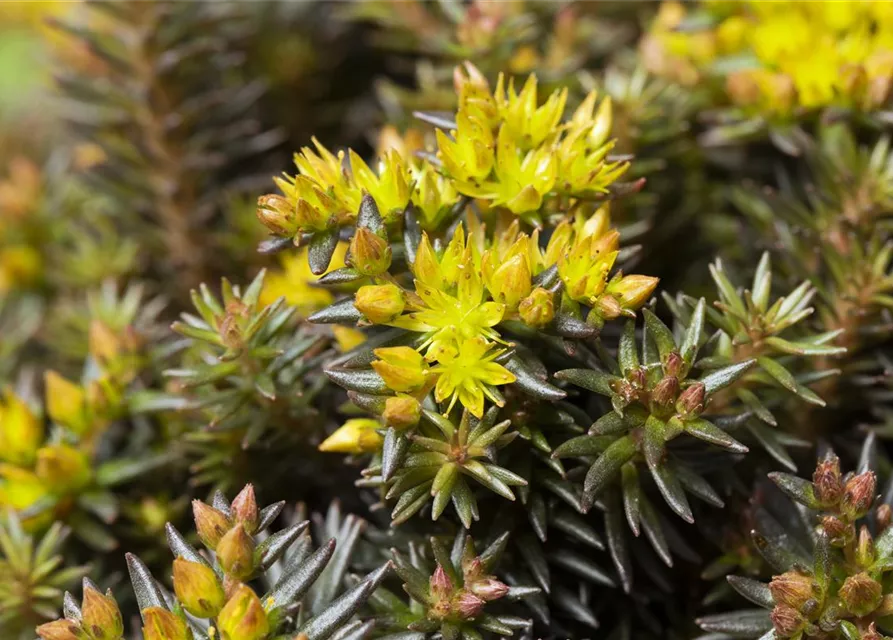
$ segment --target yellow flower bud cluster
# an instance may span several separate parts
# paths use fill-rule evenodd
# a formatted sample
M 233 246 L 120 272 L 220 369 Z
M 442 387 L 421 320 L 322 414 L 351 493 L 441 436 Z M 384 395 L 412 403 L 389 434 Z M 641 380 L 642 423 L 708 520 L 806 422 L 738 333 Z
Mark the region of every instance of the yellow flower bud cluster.
M 642 46 L 644 59 L 651 71 L 690 86 L 695 85 L 724 67 L 723 60 L 740 60 L 733 71 L 718 73 L 729 101 L 749 112 L 786 116 L 797 110 L 835 106 L 870 111 L 885 103 L 893 88 L 893 7 L 890 3 L 853 1 L 776 3 L 751 1 L 723 7 L 712 27 L 699 30 L 677 30 L 690 11 L 710 11 L 710 3 L 688 10 L 681 2 L 664 2 Z
M 460 89 L 456 128 L 448 134 L 442 130 L 437 130 L 438 156 L 459 193 L 485 201 L 491 206 L 503 207 L 516 214 L 533 216 L 541 208 L 546 197 L 552 194 L 592 199 L 608 192 L 608 187 L 626 172 L 629 163 L 608 161 L 607 156 L 614 144 L 609 140 L 612 118 L 610 99 L 604 99 L 596 109 L 596 93 L 590 93 L 566 123 L 561 123 L 568 97 L 566 89 L 554 93 L 539 106 L 536 75 L 530 75 L 520 91 L 516 91 L 513 81 L 500 75 L 493 94 L 482 75 L 471 64 L 466 64 L 467 76 L 460 76 L 457 83 Z

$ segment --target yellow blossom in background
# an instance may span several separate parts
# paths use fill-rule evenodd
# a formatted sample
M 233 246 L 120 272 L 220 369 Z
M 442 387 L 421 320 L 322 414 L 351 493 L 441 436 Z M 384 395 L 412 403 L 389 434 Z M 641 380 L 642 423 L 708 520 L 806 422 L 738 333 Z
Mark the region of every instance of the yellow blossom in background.
M 366 341 L 367 337 L 363 332 L 352 328 L 338 325 L 333 326 L 333 333 L 340 351 L 345 352 L 350 351 Z
M 263 289 L 259 299 L 259 305 L 268 305 L 283 296 L 287 304 L 296 307 L 302 316 L 307 316 L 331 303 L 334 299 L 333 294 L 328 290 L 313 285 L 321 276 L 313 275 L 308 264 L 307 249 L 303 247 L 297 251 L 281 253 L 279 269 L 270 269 L 265 276 Z M 347 243 L 339 243 L 327 272 L 346 266 L 344 260 L 347 249 Z
M 685 4 L 665 1 L 642 44 L 643 58 L 651 71 L 690 86 L 712 76 L 724 79 L 724 88 L 731 102 L 753 113 L 786 116 L 796 109 L 816 109 L 834 105 L 868 111 L 878 108 L 887 100 L 893 87 L 893 4 L 886 2 L 860 1 L 817 2 L 754 2 Z M 713 15 L 713 25 L 705 28 L 678 29 L 684 20 L 696 13 Z
M 320 451 L 356 454 L 374 452 L 380 448 L 383 441 L 382 437 L 376 432 L 383 427 L 377 420 L 362 418 L 358 418 L 347 421 L 318 446 Z
M 23 400 L 9 390 L 4 390 L 3 395 L 3 400 L 0 406 L 0 460 L 19 465 L 28 465 L 34 461 L 37 451 L 43 439 L 43 428 L 39 419 Z

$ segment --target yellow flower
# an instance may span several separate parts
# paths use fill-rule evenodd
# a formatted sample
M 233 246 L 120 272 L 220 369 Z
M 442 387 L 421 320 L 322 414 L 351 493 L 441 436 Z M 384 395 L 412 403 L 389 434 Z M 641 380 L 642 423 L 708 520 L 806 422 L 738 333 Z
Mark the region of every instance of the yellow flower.
M 464 231 L 460 226 L 439 261 L 426 235 L 422 239 L 412 269 L 415 276 L 416 299 L 413 305 L 419 309 L 400 316 L 388 324 L 397 327 L 426 334 L 422 348 L 435 347 L 440 343 L 456 339 L 460 340 L 480 336 L 499 341 L 499 334 L 492 328 L 502 320 L 505 312 L 505 305 L 487 300 L 479 268 L 474 257 L 472 243 L 466 246 Z
M 366 334 L 361 331 L 348 327 L 337 325 L 332 326 L 334 336 L 340 351 L 346 352 L 351 350 L 365 342 L 367 338 Z
M 307 256 L 307 249 L 303 247 L 296 252 L 285 252 L 280 259 L 280 268 L 268 272 L 265 278 L 263 290 L 259 299 L 259 305 L 264 306 L 272 303 L 283 296 L 288 304 L 296 307 L 302 316 L 307 316 L 332 303 L 334 298 L 330 291 L 313 285 L 321 276 L 314 276 L 310 269 Z M 339 243 L 326 273 L 343 267 L 348 243 Z
M 43 429 L 41 423 L 24 401 L 10 390 L 4 390 L 3 395 L 3 403 L 0 407 L 0 460 L 19 465 L 30 465 L 34 460 L 43 437 Z
M 380 359 L 373 362 L 372 367 L 382 377 L 389 388 L 398 392 L 413 393 L 422 389 L 428 381 L 429 367 L 421 355 L 415 350 L 409 347 L 387 347 L 375 349 L 373 353 Z
M 491 350 L 491 345 L 481 338 L 474 338 L 462 342 L 457 349 L 450 345 L 441 347 L 436 354 L 438 365 L 431 370 L 439 375 L 435 388 L 435 397 L 438 402 L 451 399 L 445 413 L 450 413 L 457 400 L 475 416 L 479 418 L 483 416 L 485 396 L 499 406 L 503 406 L 504 400 L 492 387 L 515 382 L 515 376 L 504 367 L 493 360 L 503 353 L 502 349 Z
M 70 446 L 60 444 L 45 446 L 38 450 L 35 471 L 36 475 L 48 490 L 58 495 L 73 493 L 90 483 L 91 471 L 88 459 L 81 451 Z
M 376 432 L 383 427 L 377 420 L 365 418 L 358 418 L 347 421 L 319 445 L 319 450 L 325 452 L 333 452 L 354 454 L 371 453 L 379 450 L 383 441 L 382 437 Z
M 83 434 L 89 426 L 87 400 L 85 391 L 79 386 L 64 378 L 54 371 L 48 371 L 45 375 L 45 381 L 47 404 L 47 413 L 52 420 L 66 427 L 77 434 Z
M 520 93 L 515 92 L 514 81 L 510 79 L 506 90 L 504 74 L 500 74 L 497 81 L 495 98 L 499 114 L 504 122 L 503 127 L 512 138 L 523 148 L 537 147 L 553 135 L 565 109 L 568 90 L 564 88 L 551 94 L 545 103 L 538 108 L 537 79 L 534 73 L 529 76 Z
M 50 496 L 50 492 L 40 479 L 31 471 L 9 464 L 0 463 L 0 507 L 12 509 L 21 512 L 41 503 Z M 37 530 L 52 522 L 54 515 L 52 509 L 40 509 L 28 515 L 24 520 L 25 528 L 30 531 Z

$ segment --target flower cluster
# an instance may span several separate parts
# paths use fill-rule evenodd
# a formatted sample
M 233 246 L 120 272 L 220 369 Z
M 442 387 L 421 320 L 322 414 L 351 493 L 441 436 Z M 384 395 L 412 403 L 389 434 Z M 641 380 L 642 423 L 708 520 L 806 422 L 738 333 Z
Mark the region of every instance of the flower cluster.
M 709 5 L 689 10 L 677 1 L 663 4 L 643 49 L 646 61 L 654 72 L 670 76 L 690 86 L 719 74 L 725 81 L 725 91 L 730 101 L 748 112 L 772 118 L 787 118 L 794 112 L 832 106 L 872 112 L 882 106 L 890 96 L 893 67 L 893 13 L 885 2 L 819 2 L 785 3 L 743 2 L 730 7 Z

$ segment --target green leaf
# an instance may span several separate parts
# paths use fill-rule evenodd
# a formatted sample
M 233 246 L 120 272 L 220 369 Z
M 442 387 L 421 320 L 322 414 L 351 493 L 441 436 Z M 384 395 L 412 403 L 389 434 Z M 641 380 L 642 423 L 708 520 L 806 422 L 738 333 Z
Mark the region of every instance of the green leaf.
M 554 449 L 551 455 L 553 459 L 569 457 L 575 457 L 595 455 L 603 451 L 604 447 L 603 443 L 596 437 L 584 435 L 569 439 Z
M 305 623 L 299 630 L 299 635 L 304 635 L 310 640 L 326 640 L 343 624 L 353 616 L 366 601 L 383 579 L 390 568 L 390 562 L 368 576 L 360 583 L 352 588 L 335 600 L 320 613 Z
M 331 367 L 323 370 L 327 377 L 340 386 L 348 390 L 364 393 L 380 395 L 386 393 L 388 389 L 387 385 L 378 373 L 371 369 L 349 369 L 337 367 Z
M 638 537 L 640 533 L 640 521 L 641 517 L 640 508 L 640 489 L 637 469 L 635 463 L 628 462 L 623 465 L 621 483 L 624 511 L 629 526 L 634 535 Z
M 308 252 L 308 261 L 312 273 L 317 276 L 321 275 L 327 270 L 338 243 L 339 237 L 338 229 L 328 229 L 330 230 L 321 231 L 314 233 L 310 241 Z
M 717 259 L 715 263 L 709 267 L 710 273 L 719 290 L 720 296 L 723 302 L 740 315 L 746 315 L 746 309 L 744 302 L 738 294 L 735 288 L 725 275 L 721 260 Z
M 611 396 L 613 392 L 611 388 L 611 384 L 619 380 L 619 378 L 602 371 L 585 369 L 570 369 L 559 371 L 555 375 L 556 379 L 568 382 L 582 388 L 607 396 Z
M 402 464 L 409 448 L 410 442 L 406 435 L 391 427 L 385 433 L 383 445 L 381 466 L 382 480 L 385 482 L 389 482 L 397 470 Z
M 589 435 L 600 436 L 613 435 L 628 430 L 633 427 L 638 425 L 630 418 L 629 414 L 622 416 L 613 411 L 606 414 L 593 423 L 589 430 Z
M 303 521 L 291 525 L 269 536 L 258 545 L 255 551 L 255 560 L 263 569 L 267 569 L 282 556 L 285 552 L 300 536 L 309 527 L 309 521 Z
M 625 593 L 630 593 L 632 589 L 633 574 L 627 538 L 623 524 L 620 506 L 615 495 L 608 493 L 605 498 L 607 509 L 605 516 L 605 529 L 608 545 L 608 549 L 621 581 L 622 586 Z
M 765 343 L 780 351 L 787 354 L 806 356 L 828 356 L 844 354 L 847 351 L 845 347 L 837 347 L 829 345 L 823 345 L 806 342 L 801 342 L 789 341 L 775 336 L 771 336 L 765 339 Z
M 291 572 L 282 575 L 278 581 L 267 595 L 262 599 L 265 603 L 269 597 L 271 601 L 270 608 L 284 607 L 298 601 L 312 586 L 325 569 L 335 550 L 336 543 L 335 539 L 331 539 Z
M 775 606 L 774 600 L 767 584 L 761 582 L 750 578 L 732 575 L 727 577 L 728 583 L 741 595 L 753 603 L 770 610 Z
M 635 334 L 635 322 L 631 320 L 626 323 L 619 342 L 618 353 L 618 360 L 621 372 L 625 375 L 639 366 L 639 361 L 636 349 Z
M 661 360 L 665 360 L 669 353 L 676 350 L 676 344 L 671 330 L 653 313 L 647 309 L 643 309 L 643 314 L 649 338 L 652 340 L 657 347 Z
M 687 433 L 697 438 L 724 448 L 737 453 L 747 453 L 750 449 L 733 438 L 727 433 L 707 420 L 700 418 L 696 418 L 682 423 Z
M 692 317 L 684 338 L 680 354 L 686 364 L 690 367 L 697 355 L 704 325 L 705 307 L 705 299 L 699 299 L 693 312 Z
M 682 485 L 669 464 L 665 460 L 655 464 L 649 463 L 649 470 L 661 494 L 666 502 L 677 515 L 687 522 L 692 523 L 694 519 Z
M 757 267 L 754 277 L 752 288 L 752 294 L 751 298 L 757 310 L 761 312 L 765 312 L 768 306 L 769 297 L 771 292 L 772 276 L 770 254 L 767 250 L 762 255 Z
M 504 365 L 510 372 L 514 374 L 516 379 L 512 385 L 528 395 L 537 399 L 554 402 L 565 398 L 567 394 L 562 390 L 536 375 L 520 358 L 515 355 L 510 358 Z
M 141 414 L 152 413 L 160 411 L 175 411 L 184 410 L 190 408 L 192 401 L 184 396 L 163 392 L 148 390 L 141 390 L 132 392 L 127 395 L 127 406 L 129 414 Z
M 796 501 L 812 509 L 818 509 L 820 504 L 814 492 L 814 488 L 811 482 L 793 475 L 781 472 L 772 472 L 767 475 L 784 493 Z
M 777 421 L 771 412 L 766 408 L 755 394 L 748 389 L 738 389 L 736 392 L 737 397 L 752 411 L 756 417 L 773 427 L 777 426 Z
M 354 300 L 352 296 L 334 303 L 323 309 L 312 314 L 308 317 L 308 321 L 315 324 L 334 324 L 353 325 L 362 320 L 362 314 L 358 311 L 354 305 Z
M 610 587 L 616 586 L 614 580 L 602 569 L 589 558 L 572 550 L 559 548 L 550 553 L 548 557 L 551 562 L 592 583 Z
M 263 287 L 264 280 L 266 273 L 266 269 L 261 269 L 249 285 L 242 296 L 242 302 L 249 307 L 253 307 L 257 302 Z
M 631 437 L 626 436 L 617 440 L 609 446 L 589 469 L 584 480 L 584 492 L 590 506 L 594 499 L 619 472 L 623 464 L 632 459 L 636 452 L 636 447 Z
M 137 458 L 121 458 L 104 463 L 96 470 L 96 483 L 104 487 L 112 487 L 131 480 L 143 474 L 164 466 L 177 459 L 178 455 L 174 450 L 161 453 L 149 453 Z
M 134 554 L 126 553 L 125 557 L 134 593 L 139 610 L 143 611 L 152 607 L 158 607 L 169 610 L 164 597 L 158 584 L 144 563 Z
M 276 386 L 271 376 L 265 372 L 263 373 L 259 373 L 254 379 L 254 386 L 257 392 L 261 394 L 265 398 L 271 401 L 276 400 Z
M 758 361 L 751 359 L 740 363 L 733 364 L 723 368 L 713 371 L 705 376 L 699 381 L 704 384 L 706 395 L 708 396 L 738 380 Z
M 769 616 L 769 612 L 763 609 L 747 610 L 711 615 L 700 618 L 696 622 L 705 631 L 728 634 L 734 637 L 758 637 L 770 630 L 772 626 Z

